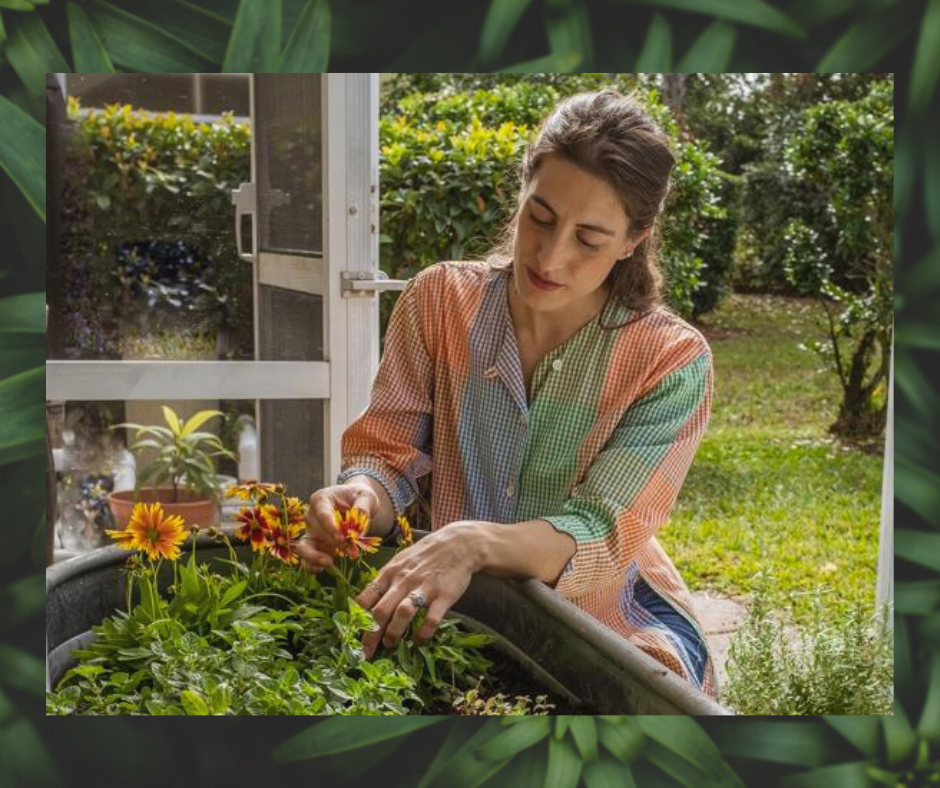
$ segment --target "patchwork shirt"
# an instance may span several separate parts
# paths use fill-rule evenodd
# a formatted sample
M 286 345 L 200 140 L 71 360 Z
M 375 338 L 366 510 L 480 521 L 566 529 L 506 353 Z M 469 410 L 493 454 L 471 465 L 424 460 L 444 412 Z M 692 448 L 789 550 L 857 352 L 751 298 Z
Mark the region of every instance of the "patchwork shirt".
M 556 591 L 705 692 L 715 695 L 711 661 L 686 585 L 654 536 L 669 516 L 705 428 L 711 403 L 712 365 L 710 349 L 699 332 L 663 308 L 640 314 L 614 303 L 538 362 L 528 397 L 507 297 L 511 273 L 479 263 L 445 262 L 427 268 L 407 284 L 393 312 L 369 407 L 345 431 L 342 443 L 343 467 L 339 482 L 364 473 L 384 485 L 399 515 L 417 498 L 419 477 L 432 472 L 432 530 L 463 519 L 508 524 L 542 518 L 575 539 L 576 552 L 555 584 Z

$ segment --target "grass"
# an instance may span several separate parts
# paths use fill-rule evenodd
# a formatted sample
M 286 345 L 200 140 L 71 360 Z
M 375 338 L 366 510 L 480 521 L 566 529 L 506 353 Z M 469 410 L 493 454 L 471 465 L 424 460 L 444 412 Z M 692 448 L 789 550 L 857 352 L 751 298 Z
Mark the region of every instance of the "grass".
M 838 410 L 841 390 L 833 373 L 820 371 L 821 361 L 799 343 L 819 336 L 820 308 L 810 300 L 734 294 L 700 326 L 711 343 L 715 361 L 715 394 L 711 423 L 685 483 L 671 521 L 661 533 L 661 541 L 693 591 L 707 591 L 716 595 L 750 597 L 755 593 L 761 572 L 770 572 L 776 581 L 767 591 L 769 605 L 803 626 L 816 617 L 817 599 L 829 618 L 845 617 L 855 610 L 874 611 L 883 456 L 839 444 L 826 433 Z

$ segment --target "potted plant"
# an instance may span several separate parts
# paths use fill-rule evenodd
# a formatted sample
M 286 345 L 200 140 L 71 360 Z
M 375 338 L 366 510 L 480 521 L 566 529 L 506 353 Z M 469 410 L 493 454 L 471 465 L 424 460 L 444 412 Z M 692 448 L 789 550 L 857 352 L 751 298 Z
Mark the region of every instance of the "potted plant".
M 137 441 L 129 449 L 139 457 L 141 452 L 149 449 L 157 451 L 156 457 L 138 472 L 136 488 L 132 491 L 114 492 L 109 495 L 109 502 L 118 528 L 126 527 L 135 503 L 160 503 L 167 513 L 182 517 L 185 525 L 213 525 L 219 521 L 219 498 L 216 474 L 215 457 L 235 458 L 233 453 L 226 449 L 217 435 L 199 429 L 210 419 L 224 416 L 219 410 L 200 410 L 184 423 L 171 407 L 162 406 L 166 425 L 142 425 L 131 423 L 120 424 L 115 428 L 129 428 L 137 430 Z

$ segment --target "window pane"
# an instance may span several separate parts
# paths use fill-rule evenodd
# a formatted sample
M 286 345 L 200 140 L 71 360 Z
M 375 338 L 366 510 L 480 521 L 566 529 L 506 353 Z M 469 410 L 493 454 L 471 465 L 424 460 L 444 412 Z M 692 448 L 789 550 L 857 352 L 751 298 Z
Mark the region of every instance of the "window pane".
M 261 251 L 279 251 L 322 252 L 322 186 L 321 97 L 320 80 L 303 74 L 289 75 L 258 74 L 256 83 L 255 104 L 259 167 L 258 202 L 260 236 L 259 243 Z

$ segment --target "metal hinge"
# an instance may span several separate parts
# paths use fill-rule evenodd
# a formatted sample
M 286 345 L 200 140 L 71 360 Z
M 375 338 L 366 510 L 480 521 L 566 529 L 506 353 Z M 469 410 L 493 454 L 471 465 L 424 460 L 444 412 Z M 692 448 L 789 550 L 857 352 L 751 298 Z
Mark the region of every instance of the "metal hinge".
M 342 297 L 347 298 L 358 298 L 369 297 L 375 293 L 403 290 L 409 280 L 391 280 L 383 271 L 363 271 L 341 271 L 342 287 Z

